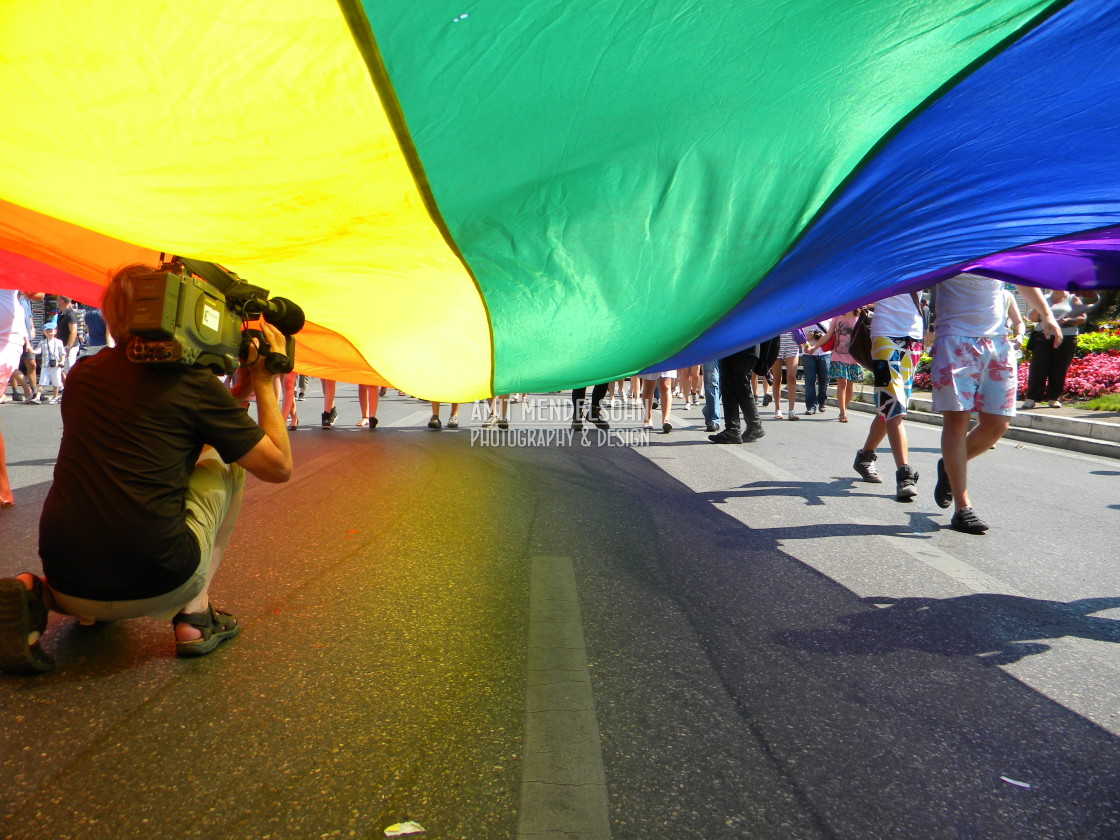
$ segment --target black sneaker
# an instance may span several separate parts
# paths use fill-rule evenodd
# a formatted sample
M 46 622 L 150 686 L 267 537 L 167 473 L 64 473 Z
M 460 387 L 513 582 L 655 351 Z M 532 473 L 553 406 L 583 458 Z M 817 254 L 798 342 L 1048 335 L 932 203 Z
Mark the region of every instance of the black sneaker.
M 853 469 L 860 474 L 864 481 L 871 483 L 882 483 L 882 479 L 878 474 L 875 464 L 877 457 L 875 451 L 867 452 L 858 449 L 853 464 Z
M 594 424 L 599 430 L 609 430 L 610 427 L 608 421 L 602 416 L 601 412 L 592 411 L 588 418 L 592 424 Z
M 433 415 L 427 424 L 427 427 L 432 430 L 441 430 L 442 424 L 438 416 Z
M 713 434 L 708 436 L 709 441 L 719 444 L 742 444 L 743 440 L 740 434 L 725 429 L 717 434 Z
M 934 489 L 934 499 L 937 505 L 941 508 L 948 508 L 952 501 L 952 489 L 943 464 L 943 459 L 939 459 L 937 463 L 937 480 Z
M 706 423 L 705 431 L 713 433 L 719 431 L 719 426 L 714 423 Z
M 957 511 L 953 516 L 950 523 L 950 527 L 955 530 L 965 533 L 981 535 L 989 529 L 989 525 L 975 514 L 971 507 L 966 507 Z
M 375 430 L 379 420 L 375 417 L 368 417 L 368 429 L 371 431 Z
M 748 429 L 747 433 L 743 435 L 742 439 L 744 443 L 752 443 L 765 436 L 765 431 L 760 422 Z
M 321 424 L 323 429 L 331 429 L 337 418 L 337 407 L 333 407 L 329 412 L 323 412 L 321 416 Z
M 769 406 L 772 401 L 772 395 L 768 393 L 763 396 L 763 401 L 762 403 L 763 407 Z
M 896 498 L 898 501 L 909 502 L 917 495 L 916 484 L 919 478 L 919 474 L 908 465 L 904 465 L 896 469 Z

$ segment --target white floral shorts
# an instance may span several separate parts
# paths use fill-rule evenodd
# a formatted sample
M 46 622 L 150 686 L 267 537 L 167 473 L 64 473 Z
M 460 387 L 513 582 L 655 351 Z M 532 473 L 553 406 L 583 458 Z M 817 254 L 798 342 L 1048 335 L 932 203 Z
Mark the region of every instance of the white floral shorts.
M 986 337 L 945 336 L 937 338 L 931 351 L 932 407 L 934 411 L 977 411 L 995 415 L 1014 416 L 1018 381 L 1014 352 L 1006 336 Z

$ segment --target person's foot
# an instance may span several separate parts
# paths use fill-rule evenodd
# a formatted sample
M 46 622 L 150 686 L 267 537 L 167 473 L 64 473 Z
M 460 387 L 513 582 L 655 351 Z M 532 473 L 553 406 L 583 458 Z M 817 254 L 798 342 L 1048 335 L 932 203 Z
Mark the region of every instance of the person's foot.
M 804 414 L 807 416 L 816 414 L 817 410 L 815 406 L 810 406 L 806 408 Z
M 1048 403 L 1049 407 L 1057 409 L 1062 407 L 1062 403 L 1058 400 L 1053 400 Z
M 826 407 L 825 405 L 821 405 L 817 407 L 817 409 L 818 413 L 822 413 L 822 414 L 826 411 Z
M 609 430 L 610 427 L 608 421 L 602 416 L 601 412 L 597 412 L 592 410 L 588 418 L 592 424 L 594 424 L 599 430 Z
M 978 517 L 971 507 L 965 507 L 955 512 L 950 523 L 951 528 L 960 532 L 979 535 L 984 533 L 989 529 L 989 525 Z
M 60 398 L 58 397 L 53 397 L 49 399 L 49 404 L 54 405 L 59 403 Z
M 433 415 L 427 424 L 427 427 L 432 430 L 439 430 L 442 428 L 442 424 L 438 416 Z
M 837 419 L 838 419 L 838 422 L 844 423 L 848 423 L 848 418 L 846 414 L 840 414 Z
M 943 509 L 948 508 L 952 502 L 953 495 L 950 483 L 943 463 L 943 459 L 939 459 L 937 463 L 937 479 L 934 488 L 934 499 L 936 504 Z
M 769 406 L 773 399 L 771 394 L 765 394 L 763 397 L 762 406 L 765 407 Z
M 673 427 L 670 422 L 666 421 L 667 422 L 663 422 L 662 429 L 663 433 L 668 434 L 672 432 Z
M 725 429 L 717 434 L 713 434 L 708 436 L 709 441 L 718 444 L 743 444 L 743 437 L 739 434 Z
M 362 417 L 355 423 L 359 427 L 364 427 L 368 426 L 368 418 Z
M 498 420 L 495 415 L 491 414 L 481 424 L 482 428 L 493 428 Z
M 503 430 L 507 430 L 509 427 L 509 423 L 508 418 L 504 417 L 500 417 L 497 421 L 497 425 L 499 429 Z
M 453 414 L 449 418 L 447 425 L 447 429 L 455 429 L 459 428 L 459 422 L 457 416 Z
M 798 415 L 791 410 L 788 413 L 788 419 L 792 421 L 798 420 L 800 419 L 799 415 Z
M 42 581 L 35 575 L 25 574 L 21 576 L 0 580 L 0 672 L 25 673 L 44 673 L 54 666 L 54 660 L 41 649 L 40 640 L 47 627 L 48 610 L 46 594 Z
M 298 401 L 304 401 L 305 399 L 305 392 L 300 391 L 297 395 L 295 399 Z
M 385 396 L 387 392 L 387 388 L 385 387 L 380 387 L 379 390 L 379 397 L 381 397 Z
M 708 422 L 705 426 L 705 431 L 710 433 L 719 432 L 719 427 L 717 424 Z
M 784 418 L 783 414 L 779 411 L 776 411 L 774 415 L 774 419 L 777 420 L 783 420 Z
M 1024 410 L 1029 410 L 1035 408 L 1037 404 L 1035 400 L 1025 399 L 1022 404 L 1021 408 Z
M 896 469 L 896 500 L 904 502 L 910 502 L 917 494 L 916 485 L 920 475 L 908 465 L 904 465 Z
M 237 635 L 239 631 L 238 621 L 232 615 L 208 605 L 205 611 L 190 614 L 180 613 L 171 620 L 176 638 L 176 654 L 181 657 L 196 657 L 210 653 L 219 645 Z
M 866 452 L 862 450 L 858 450 L 853 463 L 853 469 L 862 477 L 864 481 L 871 483 L 882 483 L 882 479 L 879 475 L 875 463 L 877 456 L 874 451 Z
M 321 420 L 322 429 L 331 429 L 337 418 L 337 407 L 332 407 L 329 412 L 325 411 L 322 413 Z
M 368 427 L 371 431 L 375 430 L 378 424 L 378 419 L 374 416 L 368 417 Z
M 572 421 L 571 428 L 574 431 L 584 431 L 584 425 L 581 419 L 577 418 Z
M 752 443 L 765 436 L 765 431 L 760 421 L 753 426 L 748 429 L 746 433 L 742 435 L 742 441 L 745 443 Z

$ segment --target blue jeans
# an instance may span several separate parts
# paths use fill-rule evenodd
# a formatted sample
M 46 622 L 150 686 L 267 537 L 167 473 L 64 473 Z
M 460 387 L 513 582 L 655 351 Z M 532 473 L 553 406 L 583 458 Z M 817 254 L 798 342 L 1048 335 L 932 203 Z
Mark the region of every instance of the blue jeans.
M 803 354 L 801 358 L 804 374 L 804 401 L 807 409 L 811 408 L 824 407 L 827 401 L 829 377 L 828 373 L 830 358 L 830 354 L 816 355 Z
M 705 404 L 702 410 L 703 416 L 707 424 L 718 425 L 721 421 L 721 402 L 718 360 L 703 363 L 703 378 L 705 394 Z

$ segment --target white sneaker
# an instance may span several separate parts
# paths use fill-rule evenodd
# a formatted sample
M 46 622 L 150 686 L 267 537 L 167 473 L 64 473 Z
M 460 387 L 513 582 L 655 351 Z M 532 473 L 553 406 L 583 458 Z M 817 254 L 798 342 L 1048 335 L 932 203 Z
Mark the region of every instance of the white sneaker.
M 1026 399 L 1021 406 L 1023 410 L 1027 410 L 1032 409 L 1036 407 L 1036 403 L 1034 400 Z
M 1054 408 L 1062 408 L 1062 404 L 1059 400 L 1054 400 L 1049 403 L 1049 407 Z
M 49 404 L 53 405 L 58 404 L 59 400 L 60 399 L 56 397 L 49 399 Z

